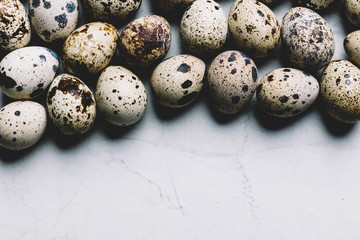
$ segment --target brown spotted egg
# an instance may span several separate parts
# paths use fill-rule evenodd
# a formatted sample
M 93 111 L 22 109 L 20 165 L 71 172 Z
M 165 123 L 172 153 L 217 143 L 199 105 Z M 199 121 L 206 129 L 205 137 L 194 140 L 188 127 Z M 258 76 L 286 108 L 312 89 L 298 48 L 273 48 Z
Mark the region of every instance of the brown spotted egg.
M 0 47 L 4 49 L 9 51 L 24 47 L 28 45 L 31 39 L 31 31 L 30 22 L 25 8 L 23 4 L 18 0 L 2 0 L 0 3 L 0 10 L 1 8 L 0 17 L 1 21 L 0 22 Z
M 93 18 L 101 20 L 105 20 L 113 17 L 121 19 L 125 19 L 138 10 L 141 4 L 142 0 L 81 0 L 88 13 L 90 13 Z
M 312 9 L 316 11 L 319 11 L 329 7 L 335 0 L 297 0 L 298 4 L 305 7 Z
M 221 6 L 213 0 L 196 0 L 184 13 L 180 23 L 180 37 L 186 51 L 190 52 L 192 54 L 200 56 L 205 56 L 209 54 L 214 54 L 220 51 L 224 45 L 226 40 L 228 29 L 226 16 Z
M 12 150 L 22 150 L 30 147 L 34 145 L 41 138 L 45 131 L 47 123 L 47 117 L 45 108 L 37 102 L 29 101 L 17 101 L 8 104 L 0 110 L 0 146 L 7 149 Z
M 91 22 L 80 27 L 71 33 L 66 40 L 63 46 L 63 62 L 65 69 L 71 73 L 79 76 L 98 73 L 108 66 L 112 59 L 117 48 L 118 32 L 116 28 L 111 24 L 99 22 Z
M 229 29 L 233 41 L 238 48 L 253 57 L 260 58 L 270 55 L 278 46 L 280 38 L 280 26 L 277 18 L 270 8 L 269 8 L 264 4 L 258 1 L 252 0 L 237 0 L 232 6 L 229 13 Z
M 49 88 L 46 101 L 48 114 L 54 125 L 65 135 L 82 134 L 90 130 L 94 122 L 96 115 L 96 103 L 93 94 L 83 81 L 76 77 L 68 74 L 61 74 L 55 78 Z
M 151 87 L 157 101 L 161 104 L 168 107 L 175 108 L 183 107 L 193 102 L 203 88 L 203 81 L 206 64 L 200 59 L 194 56 L 183 54 L 185 55 L 180 55 L 174 56 L 160 63 L 155 69 L 151 77 Z
M 140 67 L 144 68 L 156 65 L 165 57 L 170 47 L 171 39 L 171 31 L 170 26 L 166 19 L 160 16 L 154 15 L 149 15 L 136 19 L 127 25 L 120 34 L 119 47 L 120 54 L 125 60 L 128 65 Z
M 269 115 L 281 118 L 286 118 L 295 116 L 307 110 L 315 101 L 319 93 L 319 85 L 316 79 L 312 76 L 300 70 L 289 68 L 279 68 L 268 73 L 262 78 L 258 84 L 256 92 L 257 102 L 260 108 Z
M 360 0 L 345 0 L 344 2 L 345 14 L 348 20 L 353 24 L 359 27 L 360 25 Z
M 53 42 L 53 41 L 65 39 L 71 32 L 75 30 L 78 20 L 79 11 L 78 0 L 49 0 L 45 1 L 35 0 L 29 0 L 29 8 L 31 23 L 35 31 L 39 37 L 43 40 L 47 42 Z
M 174 11 L 180 8 L 184 8 L 188 6 L 196 0 L 159 0 L 159 4 L 161 8 L 167 11 Z
M 219 111 L 226 114 L 234 114 L 242 110 L 251 99 L 255 93 L 258 76 L 256 66 L 253 60 L 241 52 L 232 50 L 219 54 L 212 62 L 208 70 L 207 82 L 209 95 L 215 108 Z
M 360 44 L 359 46 L 360 38 L 360 30 L 357 30 L 347 35 L 345 39 L 344 40 L 344 48 L 349 59 L 353 62 L 358 66 L 360 66 Z
M 281 29 L 282 42 L 286 50 L 288 58 L 294 64 L 301 69 L 314 70 L 320 69 L 329 63 L 334 55 L 335 47 L 335 42 L 333 32 L 325 20 L 318 14 L 310 9 L 302 7 L 295 7 L 288 11 L 283 18 Z
M 346 60 L 339 60 L 335 61 L 332 61 L 323 71 L 321 79 L 321 96 L 328 112 L 331 116 L 340 121 L 346 123 L 354 123 L 360 120 L 360 69 L 350 62 Z
M 96 100 L 98 108 L 108 122 L 118 126 L 129 126 L 139 121 L 143 116 L 147 107 L 147 94 L 144 85 L 138 77 L 126 68 L 119 66 L 108 66 L 101 74 L 98 80 L 96 88 Z
M 9 97 L 15 99 L 32 99 L 43 93 L 49 87 L 55 76 L 59 66 L 59 60 L 57 54 L 50 49 L 44 47 L 34 46 L 30 46 L 15 50 L 6 55 L 0 63 L 0 87 L 3 93 Z

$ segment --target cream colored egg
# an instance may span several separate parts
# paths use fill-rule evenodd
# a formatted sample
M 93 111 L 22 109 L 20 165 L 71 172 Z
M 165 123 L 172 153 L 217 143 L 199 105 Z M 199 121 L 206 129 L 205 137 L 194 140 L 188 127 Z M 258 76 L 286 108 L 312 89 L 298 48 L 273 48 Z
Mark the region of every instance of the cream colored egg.
M 283 18 L 281 29 L 282 42 L 286 51 L 288 59 L 298 67 L 301 69 L 314 70 L 320 69 L 330 62 L 335 52 L 335 42 L 333 32 L 325 20 L 318 14 L 310 9 L 302 7 L 295 7 L 288 11 Z
M 66 70 L 73 74 L 80 76 L 91 74 L 96 74 L 106 68 L 111 61 L 117 48 L 118 32 L 116 28 L 111 24 L 99 22 L 91 22 L 80 27 L 71 33 L 66 40 L 63 46 L 63 63 Z
M 37 102 L 29 101 L 18 101 L 7 104 L 0 111 L 0 146 L 7 149 L 12 150 L 22 150 L 30 147 L 34 145 L 41 138 L 44 133 L 46 129 L 47 121 L 47 117 L 45 108 Z
M 180 23 L 180 37 L 185 50 L 192 54 L 199 56 L 205 56 L 209 54 L 216 54 L 221 50 L 225 43 L 227 36 L 228 29 L 226 16 L 221 6 L 213 0 L 195 0 L 192 4 L 184 13 Z
M 269 8 L 264 4 L 258 1 L 252 0 L 242 1 L 244 0 L 236 0 L 232 6 L 229 13 L 229 29 L 233 41 L 237 48 L 253 57 L 260 58 L 270 55 L 278 46 L 280 38 L 280 26 L 277 18 L 270 8 Z
M 27 14 L 26 10 L 23 4 L 18 0 L 2 0 L 0 3 L 1 14 L 0 29 L 0 47 L 4 49 L 9 51 L 24 47 L 28 45 L 31 39 L 31 30 L 29 18 Z
M 187 7 L 192 4 L 195 0 L 159 0 L 159 4 L 160 8 L 161 8 L 167 11 L 175 11 L 179 9 L 179 8 L 182 9 L 186 7 Z
M 85 84 L 85 83 L 78 78 L 69 74 L 61 74 L 55 78 L 49 88 L 47 96 L 47 111 L 52 122 L 60 131 L 62 133 L 66 135 L 79 134 L 83 134 L 90 130 L 93 125 L 96 115 L 96 106 L 95 99 L 92 92 Z
M 360 30 L 357 30 L 347 35 L 344 41 L 344 48 L 349 59 L 353 62 L 358 66 L 360 66 L 360 44 L 359 46 L 360 40 Z
M 360 69 L 350 62 L 346 60 L 338 60 L 336 61 L 332 61 L 323 71 L 321 79 L 321 95 L 326 108 L 329 114 L 336 119 L 345 123 L 354 123 L 360 120 Z
M 199 58 L 189 55 L 184 54 L 175 56 L 168 59 L 159 64 L 155 69 L 151 77 L 151 86 L 157 102 L 167 107 L 176 108 L 183 107 L 194 101 L 199 94 L 203 87 L 203 80 L 205 72 L 205 63 Z
M 312 76 L 300 70 L 291 68 L 279 68 L 268 73 L 262 78 L 258 84 L 256 92 L 257 102 L 260 108 L 269 115 L 281 118 L 286 118 L 295 116 L 300 114 L 307 110 L 315 101 L 319 93 L 319 85 L 316 79 Z
M 229 50 L 218 55 L 212 62 L 209 68 L 207 77 L 208 93 L 212 102 L 212 103 L 217 110 L 225 114 L 234 114 L 241 111 L 246 106 L 253 96 L 255 92 L 257 84 L 258 74 L 256 66 L 253 60 L 241 52 L 233 50 Z
M 318 11 L 325 9 L 331 6 L 331 4 L 336 0 L 297 0 L 298 4 L 305 7 L 309 8 L 313 10 Z
M 344 3 L 345 14 L 348 20 L 353 24 L 357 26 L 360 26 L 360 0 L 345 0 Z
M 11 52 L 4 57 L 0 63 L 0 88 L 4 94 L 13 99 L 32 99 L 42 94 L 49 86 L 53 80 L 59 67 L 59 60 L 57 54 L 50 49 L 44 47 L 34 46 L 30 46 L 18 49 Z
M 78 0 L 49 0 L 45 1 L 35 0 L 29 0 L 29 10 L 31 19 L 31 23 L 35 31 L 39 37 L 43 40 L 47 42 L 51 42 L 65 39 L 71 32 L 75 30 L 78 21 L 79 9 Z
M 138 10 L 141 4 L 142 0 L 81 0 L 88 13 L 94 18 L 100 20 L 106 20 L 112 18 L 126 19 L 132 14 Z
M 129 70 L 120 66 L 108 66 L 101 74 L 97 83 L 95 96 L 98 108 L 108 122 L 118 126 L 129 126 L 139 121 L 143 116 L 147 107 L 147 95 L 145 87 L 139 78 Z

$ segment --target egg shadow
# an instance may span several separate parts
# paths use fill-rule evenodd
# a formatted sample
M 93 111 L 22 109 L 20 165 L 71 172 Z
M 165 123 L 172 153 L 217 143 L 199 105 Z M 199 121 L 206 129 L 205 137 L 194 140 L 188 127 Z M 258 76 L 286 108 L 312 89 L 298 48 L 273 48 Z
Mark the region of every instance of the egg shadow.
M 133 130 L 141 121 L 142 119 L 139 120 L 139 121 L 132 125 L 123 127 L 124 126 L 117 126 L 106 121 L 106 119 L 99 113 L 96 115 L 98 115 L 97 120 L 94 127 L 102 132 L 105 136 L 107 138 L 111 140 L 115 140 L 119 139 L 123 137 Z

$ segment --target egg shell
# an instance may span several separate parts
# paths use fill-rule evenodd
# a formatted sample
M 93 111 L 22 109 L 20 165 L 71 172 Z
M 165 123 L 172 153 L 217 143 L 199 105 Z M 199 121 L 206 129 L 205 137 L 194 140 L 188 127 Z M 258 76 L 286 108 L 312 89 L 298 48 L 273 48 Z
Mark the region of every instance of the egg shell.
M 267 73 L 260 81 L 257 86 L 256 95 L 258 105 L 269 115 L 281 118 L 286 118 L 295 116 L 300 114 L 307 110 L 315 101 L 319 93 L 319 84 L 315 78 L 307 73 L 297 69 L 289 68 L 279 68 Z
M 344 2 L 345 14 L 348 20 L 353 24 L 359 27 L 360 27 L 360 0 L 345 0 Z
M 64 135 L 83 134 L 90 130 L 94 122 L 96 115 L 96 106 L 95 99 L 91 90 L 87 87 L 85 83 L 78 78 L 69 74 L 61 74 L 55 78 L 50 86 L 47 97 L 47 111 L 52 122 Z
M 196 0 L 159 0 L 159 4 L 160 8 L 161 8 L 167 11 L 174 11 L 180 8 L 184 8 L 189 6 L 189 5 L 195 1 Z
M 254 61 L 240 51 L 233 50 L 229 50 L 218 55 L 212 62 L 208 70 L 207 80 L 208 92 L 213 105 L 219 111 L 225 114 L 234 114 L 241 111 L 251 99 L 255 92 L 257 84 L 258 74 Z
M 59 60 L 57 54 L 50 49 L 44 47 L 34 46 L 30 46 L 15 50 L 7 54 L 0 63 L 0 87 L 3 93 L 9 97 L 15 99 L 32 99 L 42 94 L 49 86 L 54 78 L 59 67 Z
M 0 146 L 7 149 L 12 150 L 22 150 L 30 147 L 34 145 L 41 138 L 45 131 L 47 123 L 47 118 L 46 111 L 44 107 L 38 103 L 33 101 L 15 101 L 4 106 L 0 111 Z
M 281 29 L 281 34 L 282 42 L 284 46 L 289 60 L 301 69 L 313 70 L 317 70 L 328 64 L 331 60 L 335 51 L 335 42 L 333 32 L 325 20 L 318 14 L 310 9 L 302 7 L 295 7 L 288 11 L 283 18 Z
M 96 100 L 99 111 L 103 114 L 106 120 L 111 123 L 118 126 L 129 126 L 139 121 L 143 116 L 147 107 L 148 100 L 146 90 L 142 82 L 136 75 L 126 68 L 119 66 L 108 66 L 101 74 L 98 80 L 96 88 Z
M 320 11 L 329 7 L 335 0 L 297 0 L 298 4 L 301 6 L 309 8 L 316 11 Z
M 225 44 L 228 30 L 226 16 L 221 6 L 213 0 L 195 0 L 192 4 L 184 13 L 180 23 L 180 37 L 185 50 L 192 54 L 199 56 L 205 56 L 209 54 L 215 54 L 219 52 Z
M 99 22 L 93 22 L 84 25 L 78 28 L 69 35 L 63 46 L 63 63 L 66 70 L 71 73 L 80 76 L 98 73 L 108 66 L 112 59 L 117 48 L 118 32 L 116 28 L 111 24 Z
M 138 10 L 141 4 L 142 0 L 82 0 L 83 5 L 89 14 L 94 18 L 100 20 L 106 20 L 112 18 L 126 19 L 132 14 Z
M 150 67 L 156 65 L 165 57 L 170 47 L 171 39 L 171 30 L 168 21 L 163 17 L 155 15 L 149 15 L 136 19 L 127 25 L 120 34 L 119 47 L 120 54 L 125 60 L 128 65 L 144 68 Z
M 269 8 L 264 4 L 258 1 L 252 0 L 245 1 L 241 0 L 237 0 L 232 6 L 229 13 L 229 29 L 233 41 L 237 48 L 253 57 L 260 58 L 270 55 L 278 46 L 280 38 L 280 26 L 277 18 L 270 8 Z
M 358 66 L 360 66 L 360 44 L 359 46 L 360 38 L 360 30 L 357 30 L 347 35 L 345 39 L 344 40 L 344 48 L 346 53 L 350 60 L 356 64 Z
M 321 77 L 321 96 L 328 112 L 331 116 L 340 121 L 346 123 L 354 123 L 360 120 L 360 69 L 350 62 L 346 60 L 339 60 L 335 61 L 332 61 L 324 70 Z
M 35 0 L 29 0 L 29 12 L 31 23 L 35 31 L 40 38 L 46 42 L 51 42 L 65 39 L 71 32 L 75 30 L 78 21 L 79 9 L 78 0 L 49 0 L 45 1 Z
M 4 49 L 8 51 L 18 49 L 24 47 L 28 45 L 31 39 L 31 28 L 29 19 L 25 8 L 23 4 L 18 0 L 2 0 L 0 3 L 1 14 L 0 29 L 0 36 L 1 34 L 0 42 L 0 46 Z
M 203 81 L 206 64 L 200 59 L 190 55 L 184 54 L 180 55 L 174 56 L 162 62 L 155 69 L 151 77 L 151 87 L 158 103 L 168 107 L 175 108 L 183 107 L 194 101 L 201 91 L 203 87 Z

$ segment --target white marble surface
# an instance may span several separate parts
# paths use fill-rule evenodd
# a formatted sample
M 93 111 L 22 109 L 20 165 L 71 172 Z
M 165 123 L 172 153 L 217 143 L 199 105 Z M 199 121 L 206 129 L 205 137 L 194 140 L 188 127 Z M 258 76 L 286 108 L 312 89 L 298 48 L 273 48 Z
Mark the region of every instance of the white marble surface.
M 81 137 L 63 138 L 51 127 L 36 146 L 24 152 L 14 153 L 0 148 L 0 238 L 6 240 L 96 240 L 100 239 L 153 240 L 169 239 L 176 240 L 236 240 L 240 239 L 259 240 L 301 239 L 306 240 L 351 240 L 360 239 L 360 186 L 360 124 L 349 127 L 333 121 L 324 111 L 319 102 L 301 117 L 291 120 L 275 120 L 264 115 L 256 108 L 255 97 L 246 110 L 230 119 L 219 116 L 210 108 L 204 94 L 192 106 L 180 111 L 168 111 L 156 105 L 150 95 L 149 107 L 143 119 L 132 128 L 124 130 L 107 125 L 100 117 L 91 132 Z M 341 0 L 332 9 L 322 14 L 336 34 L 336 46 L 335 59 L 346 58 L 342 44 L 345 35 L 354 29 L 344 18 Z M 260 77 L 276 67 L 287 66 L 287 61 L 282 59 L 280 50 L 276 55 L 264 60 L 256 60 Z M 168 57 L 181 53 L 178 29 L 179 17 L 168 17 L 173 29 L 173 41 Z M 144 0 L 141 8 L 134 18 L 154 12 L 158 13 L 155 2 Z M 272 8 L 280 20 L 292 5 L 291 1 L 283 1 Z M 219 1 L 227 14 L 233 0 Z M 150 94 L 148 74 L 142 73 L 142 78 Z M 10 100 L 2 96 L 0 101 L 1 107 Z M 121 30 L 125 23 L 116 25 Z M 81 23 L 86 22 L 82 15 Z M 37 44 L 36 38 L 31 44 Z

